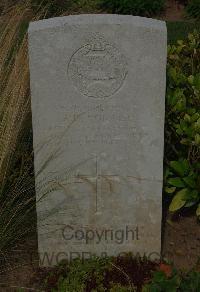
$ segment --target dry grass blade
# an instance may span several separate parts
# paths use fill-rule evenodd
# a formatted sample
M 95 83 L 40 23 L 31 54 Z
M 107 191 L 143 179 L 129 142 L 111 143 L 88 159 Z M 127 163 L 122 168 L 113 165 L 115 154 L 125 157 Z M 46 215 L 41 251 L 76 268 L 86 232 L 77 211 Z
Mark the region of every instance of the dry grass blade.
M 16 9 L 18 11 L 10 12 L 8 16 L 8 21 L 0 38 L 1 49 L 0 56 L 0 85 L 1 83 L 0 92 L 0 183 L 3 185 L 8 173 L 17 142 L 20 135 L 23 124 L 27 116 L 30 112 L 29 80 L 28 56 L 27 41 L 26 35 L 19 35 L 21 26 L 25 16 L 25 11 Z M 16 43 L 21 43 L 20 48 L 17 47 Z
M 14 6 L 5 14 L 0 17 L 0 21 L 2 25 L 0 29 L 0 126 L 0 258 L 9 251 L 8 250 L 35 230 L 36 221 L 35 212 L 35 198 L 32 151 L 31 146 L 28 147 L 28 151 L 22 148 L 21 144 L 22 138 L 31 128 L 27 123 L 31 118 L 31 111 L 29 81 L 28 50 L 27 30 L 29 21 L 40 18 L 45 14 L 45 10 L 41 11 L 39 15 L 34 15 L 31 9 L 30 2 L 19 1 L 18 5 Z
M 29 81 L 28 50 L 27 28 L 30 21 L 37 20 L 45 17 L 48 11 L 49 5 L 42 7 L 36 14 L 32 9 L 30 0 L 25 1 L 18 1 L 16 5 L 9 8 L 5 14 L 0 16 L 0 93 L 0 260 L 4 259 L 11 249 L 26 239 L 28 235 L 35 234 L 36 226 L 35 199 L 35 192 L 33 166 L 32 144 L 29 140 L 28 147 L 23 145 L 24 137 L 27 138 L 27 132 L 29 133 L 28 137 L 31 141 L 30 133 L 31 129 L 31 109 Z
M 0 184 L 2 185 L 8 176 L 11 165 L 12 158 L 18 141 L 23 131 L 26 119 L 30 114 L 31 109 L 30 102 L 29 75 L 28 56 L 28 52 L 27 29 L 29 21 L 40 19 L 45 13 L 45 8 L 37 15 L 33 17 L 33 13 L 30 7 L 30 1 L 22 5 L 16 5 L 8 14 L 3 16 L 4 22 L 3 32 L 0 35 L 0 44 L 1 48 L 0 55 Z

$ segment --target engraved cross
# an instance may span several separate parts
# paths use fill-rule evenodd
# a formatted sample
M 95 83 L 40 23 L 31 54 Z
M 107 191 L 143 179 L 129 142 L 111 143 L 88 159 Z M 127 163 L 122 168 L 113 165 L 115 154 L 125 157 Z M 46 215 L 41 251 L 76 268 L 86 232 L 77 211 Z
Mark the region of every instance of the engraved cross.
M 95 175 L 93 176 L 88 175 L 84 175 L 78 174 L 77 177 L 81 178 L 79 179 L 84 179 L 93 181 L 94 182 L 95 196 L 95 212 L 98 212 L 98 200 L 99 196 L 101 193 L 101 187 L 99 187 L 99 185 L 101 178 L 101 174 L 99 172 L 99 159 L 97 155 L 95 157 Z

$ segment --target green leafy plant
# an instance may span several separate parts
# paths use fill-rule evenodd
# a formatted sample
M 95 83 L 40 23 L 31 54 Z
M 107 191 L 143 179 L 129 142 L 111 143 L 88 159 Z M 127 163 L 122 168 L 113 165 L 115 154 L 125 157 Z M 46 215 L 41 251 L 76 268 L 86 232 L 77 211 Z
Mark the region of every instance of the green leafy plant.
M 177 161 L 171 161 L 170 166 L 167 170 L 166 175 L 167 181 L 167 185 L 165 188 L 165 192 L 174 196 L 170 205 L 168 209 L 172 212 L 176 211 L 183 207 L 190 207 L 198 203 L 199 203 L 200 199 L 198 181 L 198 175 L 186 159 L 181 159 Z
M 191 291 L 195 292 L 200 291 L 200 274 L 198 271 L 192 270 L 185 274 L 181 273 L 183 272 L 178 272 L 175 268 L 174 270 L 173 268 L 171 276 L 167 276 L 165 272 L 159 270 L 154 272 L 152 278 L 148 284 L 144 285 L 142 292 L 182 292 Z
M 187 7 L 186 6 L 186 11 L 189 16 L 194 18 L 200 20 L 200 1 L 198 0 L 190 0 Z
M 200 216 L 200 128 L 200 64 L 199 60 L 200 52 L 200 37 L 198 32 L 194 32 L 193 34 L 189 34 L 188 39 L 184 41 L 178 41 L 176 45 L 168 46 L 167 84 L 166 107 L 166 125 L 165 136 L 166 140 L 165 147 L 165 160 L 166 164 L 165 179 L 165 193 L 173 197 L 170 205 L 169 210 L 173 212 L 178 210 L 183 207 L 197 206 L 197 216 Z
M 155 273 L 154 271 L 153 277 L 150 284 L 145 285 L 143 288 L 142 292 L 176 292 L 178 287 L 179 287 L 180 282 L 180 278 L 177 274 L 175 270 L 171 276 L 172 277 L 167 277 L 167 275 L 162 271 L 156 271 Z
M 103 8 L 107 9 L 113 13 L 117 13 L 128 14 L 144 16 L 150 16 L 161 12 L 164 8 L 165 0 L 109 0 L 111 1 L 104 0 L 100 0 L 100 6 Z
M 200 291 L 200 273 L 198 270 L 198 265 L 192 270 L 186 273 L 179 271 L 169 264 L 161 263 L 156 265 L 147 277 L 141 278 L 137 275 L 136 282 L 134 282 L 134 273 L 139 267 L 141 262 L 143 265 L 143 270 L 145 265 L 144 261 L 140 262 L 134 261 L 134 271 L 130 269 L 130 275 L 124 276 L 124 272 L 119 266 L 115 266 L 117 259 L 110 257 L 104 259 L 95 257 L 84 261 L 77 259 L 70 263 L 62 262 L 59 266 L 55 267 L 46 279 L 46 283 L 44 287 L 45 291 L 49 291 L 56 292 L 56 291 L 63 292 L 67 291 L 72 292 L 83 292 L 87 291 L 96 292 L 134 292 L 138 291 L 147 292 L 180 292 L 193 291 L 195 292 Z M 133 263 L 131 256 L 126 256 L 125 258 L 121 258 L 122 263 L 125 259 L 126 268 Z M 127 282 L 126 276 L 130 277 L 130 281 Z
M 111 287 L 110 292 L 135 292 L 138 291 L 134 288 L 129 287 L 125 286 L 123 286 L 120 284 L 114 284 L 112 288 Z
M 180 286 L 180 291 L 192 291 L 190 292 L 200 291 L 200 273 L 198 271 L 192 270 L 187 274 L 182 277 L 182 280 Z
M 113 258 L 115 257 L 108 257 L 104 258 L 94 257 L 86 260 L 80 259 L 76 259 L 69 263 L 63 261 L 60 265 L 54 268 L 46 278 L 44 289 L 46 291 L 59 291 L 86 292 L 84 291 L 99 292 L 107 291 L 114 292 L 133 292 L 140 291 L 143 284 L 146 279 L 150 279 L 152 271 L 154 271 L 158 266 L 158 264 L 144 259 L 134 257 L 132 254 L 128 254 L 121 257 Z
M 67 277 L 61 276 L 59 277 L 58 282 L 56 285 L 57 287 L 51 291 L 58 291 L 62 292 L 66 291 L 83 292 L 90 287 L 90 289 L 94 288 L 97 289 L 92 291 L 105 291 L 105 290 L 103 286 L 104 278 L 104 272 L 105 274 L 107 267 L 108 269 L 108 259 L 94 257 L 94 258 L 86 261 L 82 261 L 78 259 L 73 261 L 68 267 Z

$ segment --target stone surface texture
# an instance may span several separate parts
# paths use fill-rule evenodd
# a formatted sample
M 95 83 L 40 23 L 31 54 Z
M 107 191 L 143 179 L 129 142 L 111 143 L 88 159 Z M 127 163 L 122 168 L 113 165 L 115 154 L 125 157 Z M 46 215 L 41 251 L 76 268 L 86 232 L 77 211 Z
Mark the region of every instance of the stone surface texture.
M 70 259 L 77 256 L 104 255 L 117 255 L 124 252 L 130 252 L 156 256 L 160 253 L 161 245 L 162 195 L 165 98 L 167 41 L 166 24 L 161 21 L 139 17 L 114 15 L 79 15 L 55 18 L 31 23 L 29 27 L 29 48 L 35 165 L 38 224 L 38 243 L 41 265 L 54 265 L 63 258 Z M 45 253 L 49 258 L 44 259 Z

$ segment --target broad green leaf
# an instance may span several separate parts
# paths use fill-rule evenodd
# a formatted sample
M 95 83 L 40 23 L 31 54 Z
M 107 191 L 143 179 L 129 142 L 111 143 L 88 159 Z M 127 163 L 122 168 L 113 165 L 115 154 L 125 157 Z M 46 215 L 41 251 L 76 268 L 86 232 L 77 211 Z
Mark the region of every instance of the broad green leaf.
M 166 187 L 165 190 L 166 193 L 171 194 L 175 192 L 176 188 L 177 187 Z
M 196 200 L 196 202 L 197 202 L 199 198 L 199 194 L 198 190 L 190 190 L 192 191 L 188 192 L 189 199 L 190 198 L 194 200 Z
M 191 42 L 194 38 L 194 35 L 191 33 L 188 34 L 188 38 Z
M 181 46 L 184 45 L 183 40 L 177 40 L 177 44 Z
M 157 282 L 161 282 L 165 280 L 166 278 L 166 276 L 164 272 L 162 271 L 156 271 L 158 272 L 154 273 L 153 278 L 154 281 Z
M 198 131 L 200 128 L 200 118 L 198 118 L 198 119 L 194 125 L 195 129 Z
M 180 120 L 180 125 L 183 131 L 184 131 L 188 128 L 188 124 L 185 120 L 181 119 L 183 120 Z
M 170 164 L 171 168 L 179 175 L 182 176 L 186 175 L 189 170 L 189 164 L 187 163 L 187 159 L 186 161 L 184 160 L 182 161 L 171 161 Z
M 169 211 L 172 212 L 174 212 L 178 210 L 184 206 L 186 202 L 185 198 L 188 190 L 186 189 L 182 189 L 181 191 L 177 192 L 177 193 L 174 197 L 169 207 Z
M 192 138 L 194 134 L 194 131 L 192 127 L 191 126 L 186 128 L 185 127 L 184 131 L 186 134 L 187 135 Z
M 200 214 L 200 204 L 199 204 L 196 211 L 196 214 L 199 218 Z
M 187 111 L 190 115 L 192 115 L 196 113 L 196 109 L 194 108 L 188 108 Z
M 178 177 L 174 178 L 172 178 L 168 179 L 168 183 L 171 185 L 176 187 L 181 188 L 185 187 L 185 185 L 182 179 Z
M 186 184 L 187 185 L 192 188 L 196 188 L 196 182 L 194 176 L 189 176 L 184 178 L 183 179 L 183 180 Z
M 191 143 L 192 142 L 188 139 L 184 138 L 180 140 L 180 143 L 184 145 L 190 145 Z
M 190 122 L 191 121 L 191 117 L 186 113 L 184 117 L 184 119 L 186 122 Z
M 170 67 L 168 71 L 169 74 L 172 79 L 175 80 L 177 79 L 177 73 L 175 68 L 174 67 Z
M 200 146 L 200 134 L 196 134 L 195 137 L 195 144 L 198 146 Z
M 171 93 L 167 95 L 167 99 L 168 103 L 170 106 L 174 106 L 177 102 L 177 100 L 176 96 L 172 93 Z
M 196 113 L 192 115 L 191 120 L 191 122 L 195 122 L 198 121 L 198 120 L 200 116 L 200 114 L 196 112 Z
M 188 160 L 186 159 L 184 159 L 181 161 L 182 167 L 184 170 L 184 174 L 187 175 L 188 174 L 190 170 L 190 166 Z
M 191 74 L 188 78 L 189 83 L 192 84 L 193 84 L 194 80 L 194 76 L 192 75 Z
M 186 99 L 187 98 L 183 97 L 179 100 L 178 101 L 176 104 L 176 109 L 179 111 L 184 111 L 186 108 Z
M 182 135 L 183 134 L 183 130 L 179 127 L 176 129 L 176 133 L 179 135 Z

